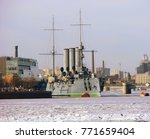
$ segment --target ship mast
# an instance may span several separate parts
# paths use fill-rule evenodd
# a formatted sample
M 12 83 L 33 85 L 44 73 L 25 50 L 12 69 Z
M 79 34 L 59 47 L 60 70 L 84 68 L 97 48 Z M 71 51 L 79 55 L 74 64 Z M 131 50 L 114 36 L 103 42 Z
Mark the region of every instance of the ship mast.
M 52 75 L 54 78 L 55 74 L 55 55 L 63 55 L 61 54 L 56 53 L 55 48 L 55 31 L 60 31 L 64 29 L 59 29 L 55 28 L 54 17 L 53 15 L 52 22 L 52 28 L 50 29 L 43 29 L 46 31 L 52 31 L 52 35 L 53 37 L 52 41 L 53 39 L 52 44 L 53 47 L 51 52 L 49 53 L 44 53 L 41 55 L 52 55 Z
M 70 24 L 73 26 L 79 26 L 80 32 L 80 42 L 81 56 L 81 61 L 82 63 L 81 64 L 83 69 L 83 60 L 84 56 L 83 55 L 83 51 L 84 47 L 82 41 L 82 30 L 83 26 L 88 26 L 91 24 L 86 24 L 82 23 L 82 19 L 81 10 L 80 8 L 79 15 L 79 23 L 77 24 Z

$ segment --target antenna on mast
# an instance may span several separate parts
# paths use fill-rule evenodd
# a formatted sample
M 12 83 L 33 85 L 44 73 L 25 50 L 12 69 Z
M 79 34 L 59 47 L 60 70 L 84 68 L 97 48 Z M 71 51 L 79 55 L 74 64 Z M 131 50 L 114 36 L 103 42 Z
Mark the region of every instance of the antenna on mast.
M 52 22 L 52 28 L 50 29 L 43 29 L 46 31 L 52 31 L 53 36 L 52 34 L 53 38 L 53 45 L 52 43 L 53 48 L 51 52 L 49 53 L 41 53 L 41 55 L 52 55 L 52 60 L 53 64 L 52 69 L 52 76 L 55 76 L 55 55 L 62 55 L 64 54 L 60 54 L 56 53 L 55 48 L 55 31 L 60 31 L 64 29 L 59 29 L 55 28 L 54 17 L 53 15 Z
M 77 24 L 70 24 L 73 26 L 79 26 L 80 32 L 80 44 L 81 54 L 82 56 L 81 57 L 82 61 L 81 59 L 82 63 L 82 68 L 83 66 L 83 59 L 84 55 L 83 57 L 83 51 L 84 47 L 82 41 L 82 30 L 83 26 L 88 26 L 92 24 L 86 24 L 82 23 L 82 18 L 81 9 L 80 7 L 79 16 L 79 23 Z
M 79 15 L 79 23 L 77 24 L 70 24 L 73 26 L 79 26 L 80 32 L 80 45 L 81 49 L 85 49 L 84 48 L 82 45 L 82 27 L 85 26 L 92 25 L 90 24 L 86 24 L 82 23 L 82 15 L 81 10 L 80 8 Z

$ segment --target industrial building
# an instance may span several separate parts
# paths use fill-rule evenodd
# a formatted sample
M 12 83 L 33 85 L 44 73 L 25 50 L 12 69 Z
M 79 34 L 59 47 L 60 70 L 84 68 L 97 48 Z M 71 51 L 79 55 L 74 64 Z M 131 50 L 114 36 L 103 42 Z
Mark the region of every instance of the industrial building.
M 1 72 L 3 76 L 10 74 L 16 74 L 23 78 L 26 77 L 33 77 L 37 78 L 39 73 L 38 63 L 37 60 L 33 59 L 27 58 L 18 57 L 18 46 L 16 46 L 15 49 L 15 57 L 3 56 L 5 57 L 0 57 L 0 72 Z

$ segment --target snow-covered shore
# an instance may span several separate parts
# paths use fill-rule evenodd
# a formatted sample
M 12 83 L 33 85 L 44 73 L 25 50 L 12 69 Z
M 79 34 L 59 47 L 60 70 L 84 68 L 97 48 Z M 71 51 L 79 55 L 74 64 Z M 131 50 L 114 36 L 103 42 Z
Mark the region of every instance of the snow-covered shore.
M 9 99 L 1 100 L 0 101 L 0 122 L 6 122 L 10 121 L 15 122 L 19 121 L 20 122 L 63 122 L 78 122 L 82 121 L 83 122 L 89 122 L 112 121 L 150 121 L 150 96 L 144 97 L 140 97 L 138 93 L 134 93 L 130 95 L 120 95 L 113 93 L 108 93 L 104 92 L 102 97 L 80 98 L 63 98 L 41 99 L 15 99 L 7 100 Z

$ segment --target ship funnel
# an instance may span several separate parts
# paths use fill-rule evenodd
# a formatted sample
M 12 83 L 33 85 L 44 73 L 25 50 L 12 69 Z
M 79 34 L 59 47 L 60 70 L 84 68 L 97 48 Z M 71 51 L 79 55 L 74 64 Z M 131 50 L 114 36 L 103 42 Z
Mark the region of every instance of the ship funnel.
M 70 48 L 69 51 L 69 67 L 70 71 L 73 71 L 73 69 L 75 66 L 75 48 Z
M 68 67 L 69 69 L 69 49 L 64 49 L 64 69 L 66 72 Z
M 18 46 L 15 46 L 15 58 L 19 57 L 18 56 Z
M 75 49 L 75 65 L 76 71 L 79 71 L 77 72 L 81 71 L 81 48 L 80 50 L 77 46 Z

